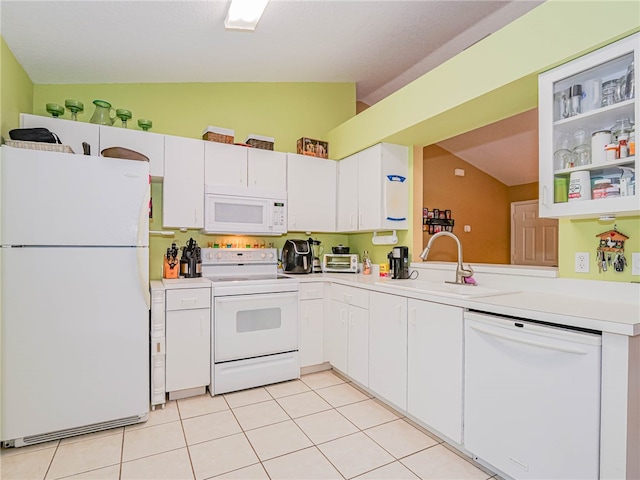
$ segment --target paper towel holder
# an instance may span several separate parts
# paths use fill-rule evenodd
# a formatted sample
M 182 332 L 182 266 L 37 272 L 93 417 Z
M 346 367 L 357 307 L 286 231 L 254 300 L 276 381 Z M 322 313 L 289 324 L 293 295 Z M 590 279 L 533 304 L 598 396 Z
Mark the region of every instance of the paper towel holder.
M 393 230 L 392 235 L 378 235 L 379 232 L 373 232 L 372 244 L 377 245 L 394 245 L 398 243 L 398 238 L 396 234 L 396 230 Z

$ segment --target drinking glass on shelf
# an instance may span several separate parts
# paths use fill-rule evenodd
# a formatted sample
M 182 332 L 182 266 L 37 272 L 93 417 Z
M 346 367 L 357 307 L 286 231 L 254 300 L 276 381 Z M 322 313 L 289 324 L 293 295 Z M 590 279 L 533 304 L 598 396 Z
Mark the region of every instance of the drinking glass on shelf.
M 568 149 L 559 149 L 554 154 L 554 170 L 560 170 L 573 167 L 574 160 L 572 151 Z
M 573 151 L 573 163 L 575 167 L 590 165 L 591 163 L 591 147 L 586 144 L 582 144 L 575 147 Z

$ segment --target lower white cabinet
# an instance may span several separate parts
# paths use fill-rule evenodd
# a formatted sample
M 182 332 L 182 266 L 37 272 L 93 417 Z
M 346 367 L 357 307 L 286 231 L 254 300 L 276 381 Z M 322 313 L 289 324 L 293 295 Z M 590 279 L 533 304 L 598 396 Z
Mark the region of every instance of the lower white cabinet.
M 210 335 L 211 329 L 210 288 L 191 288 L 183 289 L 167 290 L 166 296 L 166 392 L 172 392 L 200 387 L 205 387 L 210 384 Z
M 407 298 L 383 293 L 370 292 L 369 342 L 369 388 L 378 396 L 403 410 L 407 410 Z
M 410 299 L 408 299 L 408 387 L 407 410 L 410 415 L 457 443 L 462 445 L 462 425 L 463 411 L 462 407 L 463 371 L 463 308 Z
M 306 367 L 323 363 L 323 321 L 324 317 L 323 298 L 323 290 L 324 286 L 322 282 L 315 282 L 311 283 L 301 283 L 299 290 L 300 297 L 299 342 L 298 346 L 299 352 L 300 367 Z
M 331 334 L 329 340 L 329 360 L 332 366 L 346 374 L 354 380 L 364 386 L 368 386 L 369 382 L 369 292 L 365 290 L 336 284 L 331 285 L 331 304 L 328 321 Z

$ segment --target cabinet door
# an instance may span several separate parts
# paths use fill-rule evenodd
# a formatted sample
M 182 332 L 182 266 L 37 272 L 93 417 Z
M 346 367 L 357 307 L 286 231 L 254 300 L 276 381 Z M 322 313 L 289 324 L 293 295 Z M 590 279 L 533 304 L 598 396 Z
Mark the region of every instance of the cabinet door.
M 338 167 L 337 196 L 338 200 L 337 211 L 337 226 L 336 230 L 339 232 L 350 232 L 358 230 L 358 153 L 338 162 L 337 169 Z
M 89 143 L 90 149 L 90 155 L 100 156 L 99 134 L 99 125 L 89 123 L 28 114 L 20 114 L 21 128 L 30 128 L 43 127 L 48 129 L 58 135 L 62 144 L 69 145 L 76 154 L 83 154 L 83 142 Z
M 300 301 L 300 334 L 299 349 L 300 367 L 322 364 L 323 360 L 323 298 L 317 299 Z
M 408 396 L 407 411 L 425 424 L 456 442 L 462 444 L 462 414 L 463 356 L 463 312 L 462 308 L 411 299 L 408 299 Z
M 253 148 L 248 148 L 248 187 L 254 187 L 285 192 L 287 187 L 286 175 L 287 171 L 286 164 L 287 157 L 285 153 Z
M 164 135 L 136 130 L 107 126 L 100 126 L 100 152 L 107 148 L 114 147 L 122 147 L 136 151 L 148 157 L 150 161 L 149 166 L 150 173 L 152 177 L 164 177 Z
M 210 381 L 210 326 L 211 322 L 210 315 L 210 309 L 168 311 L 166 315 L 166 391 L 175 391 L 209 385 Z
M 204 184 L 209 185 L 221 185 L 238 187 L 245 187 L 247 183 L 247 148 L 235 145 L 206 141 L 204 144 L 205 154 L 204 177 Z
M 192 228 L 203 228 L 204 190 L 203 178 L 204 172 L 204 141 L 172 136 L 165 136 L 165 170 L 163 190 L 163 227 Z
M 336 212 L 336 161 L 296 154 L 287 154 L 287 161 L 288 226 L 288 231 L 335 232 Z
M 358 206 L 359 210 L 358 225 L 358 230 L 373 230 L 381 228 L 382 208 L 382 177 L 381 162 L 382 160 L 381 145 L 376 145 L 358 153 Z
M 346 374 L 348 373 L 348 361 L 347 357 L 348 337 L 348 307 L 346 304 L 332 300 L 328 319 L 327 320 L 328 327 L 327 332 L 329 336 L 326 338 L 329 361 L 334 368 Z
M 375 292 L 370 292 L 369 343 L 369 387 L 373 392 L 401 409 L 406 410 L 407 404 L 407 298 Z
M 348 313 L 348 369 L 347 373 L 352 379 L 364 386 L 368 388 L 369 382 L 369 311 L 359 307 L 349 306 Z
M 640 97 L 637 93 L 631 98 L 619 93 L 617 80 L 622 79 L 625 83 L 630 68 L 635 64 L 636 86 L 638 66 L 640 61 L 640 34 L 634 34 L 544 73 L 539 76 L 538 84 L 539 106 L 539 189 L 540 217 L 594 218 L 615 214 L 636 215 L 640 212 L 639 189 L 628 188 L 627 179 L 621 176 L 623 171 L 620 167 L 635 169 L 636 175 L 640 166 L 640 156 L 636 155 L 607 160 L 604 150 L 604 143 L 617 144 L 614 128 L 617 122 L 624 119 L 628 130 L 640 115 Z M 594 181 L 607 178 L 620 185 L 619 195 L 593 195 L 592 188 Z M 590 156 L 576 159 L 570 155 L 562 155 L 562 151 L 575 148 L 577 142 L 590 148 Z M 581 102 L 576 104 L 569 99 L 570 88 L 575 85 L 582 86 Z M 606 130 L 611 130 L 611 139 L 605 134 L 592 139 L 592 134 Z M 599 144 L 598 137 L 606 139 Z M 606 92 L 611 91 L 610 97 Z

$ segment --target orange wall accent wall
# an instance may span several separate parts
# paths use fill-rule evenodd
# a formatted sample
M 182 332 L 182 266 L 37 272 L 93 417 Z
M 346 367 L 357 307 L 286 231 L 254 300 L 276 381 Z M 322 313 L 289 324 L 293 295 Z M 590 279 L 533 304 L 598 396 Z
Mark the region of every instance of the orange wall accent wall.
M 531 200 L 537 200 L 539 196 L 539 186 L 538 182 L 534 182 L 525 184 L 508 187 L 508 202 L 515 202 Z
M 465 161 L 436 145 L 424 147 L 423 154 L 424 161 L 423 176 L 423 207 L 429 208 L 450 209 L 455 223 L 453 231 L 462 243 L 464 263 L 489 263 L 506 264 L 510 263 L 510 207 L 508 187 Z M 434 243 L 427 260 L 440 261 L 457 261 L 456 243 L 452 239 L 442 237 Z M 456 168 L 465 169 L 465 177 L 453 176 Z M 471 225 L 471 232 L 465 233 L 463 229 L 464 225 Z M 424 244 L 429 241 L 430 235 L 423 233 Z

